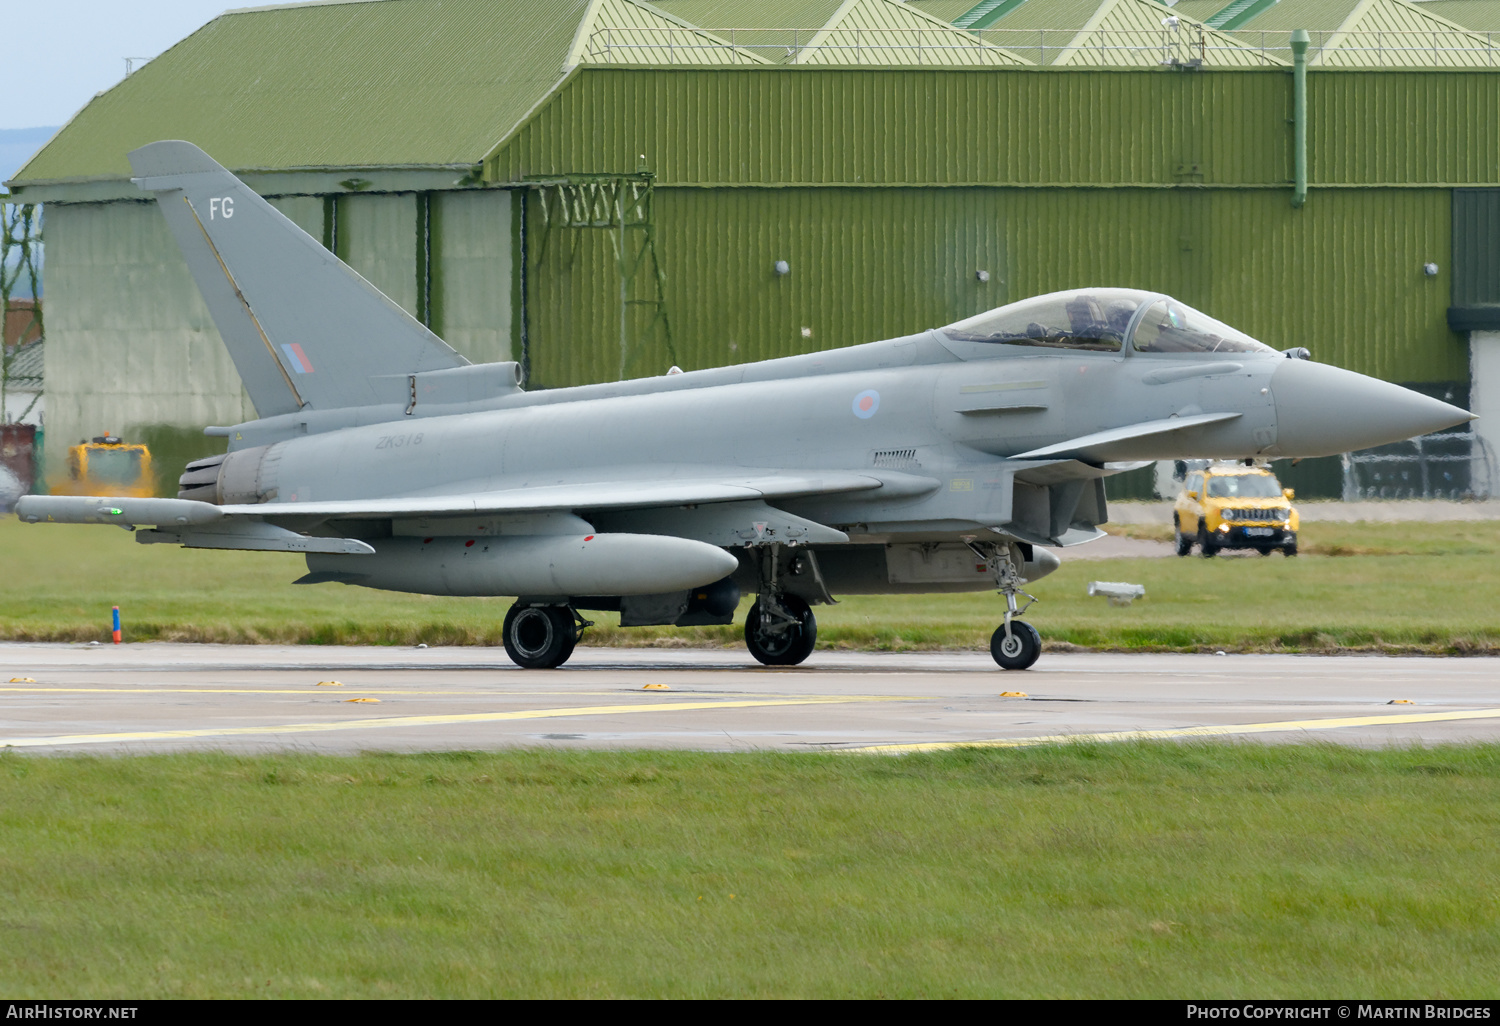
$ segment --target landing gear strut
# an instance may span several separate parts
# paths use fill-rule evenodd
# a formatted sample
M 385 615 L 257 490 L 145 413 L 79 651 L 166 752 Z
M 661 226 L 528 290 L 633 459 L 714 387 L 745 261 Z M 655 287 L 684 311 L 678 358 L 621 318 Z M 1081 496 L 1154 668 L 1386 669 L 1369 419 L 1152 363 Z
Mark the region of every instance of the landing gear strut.
M 799 664 L 811 654 L 816 643 L 817 629 L 816 620 L 807 602 L 799 596 L 786 593 L 778 583 L 779 545 L 773 544 L 766 547 L 760 554 L 758 596 L 747 617 L 745 624 L 745 640 L 750 654 L 760 663 L 770 666 L 790 666 Z
M 584 628 L 593 624 L 580 618 L 569 605 L 530 605 L 517 602 L 507 613 L 502 630 L 504 644 L 508 655 L 519 667 L 531 669 L 551 669 L 562 665 L 571 656 Z
M 1010 545 L 981 547 L 970 541 L 970 547 L 980 558 L 985 559 L 994 574 L 998 591 L 1004 596 L 1007 606 L 1004 621 L 992 636 L 990 647 L 992 657 L 1003 670 L 1022 670 L 1030 668 L 1039 658 L 1041 651 L 1041 638 L 1035 627 L 1016 618 L 1037 601 L 1035 597 L 1021 590 L 1019 586 L 1022 582 Z M 1029 601 L 1023 606 L 1018 605 L 1017 595 L 1025 596 Z

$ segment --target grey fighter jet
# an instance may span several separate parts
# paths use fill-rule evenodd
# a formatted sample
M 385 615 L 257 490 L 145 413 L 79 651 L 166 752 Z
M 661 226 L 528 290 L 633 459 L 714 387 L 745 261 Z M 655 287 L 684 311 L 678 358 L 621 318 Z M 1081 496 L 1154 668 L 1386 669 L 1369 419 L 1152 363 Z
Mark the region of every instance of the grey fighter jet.
M 1309 361 L 1304 350 L 1278 351 L 1162 293 L 1094 287 L 1030 298 L 938 329 L 828 352 L 610 384 L 525 392 L 515 363 L 471 364 L 189 142 L 161 141 L 130 154 L 137 186 L 156 197 L 260 417 L 206 433 L 228 437 L 228 453 L 189 464 L 176 499 L 29 496 L 17 505 L 21 520 L 137 526 L 136 541 L 206 548 L 305 552 L 309 572 L 296 583 L 333 583 L 438 595 L 519 596 L 503 622 L 506 651 L 523 668 L 550 668 L 567 661 L 591 610 L 617 610 L 623 626 L 731 624 L 744 589 L 757 593 L 743 630 L 750 653 L 764 665 L 797 665 L 814 649 L 814 607 L 841 593 L 924 593 L 998 589 L 1007 606 L 990 648 L 1001 668 L 1026 669 L 1039 657 L 1040 635 L 1019 617 L 1023 587 L 1060 565 L 1049 549 L 1093 541 L 1107 518 L 1104 478 L 1148 461 L 1199 457 L 1258 459 L 1332 454 L 1423 434 L 1472 419 L 1468 412 L 1382 381 Z

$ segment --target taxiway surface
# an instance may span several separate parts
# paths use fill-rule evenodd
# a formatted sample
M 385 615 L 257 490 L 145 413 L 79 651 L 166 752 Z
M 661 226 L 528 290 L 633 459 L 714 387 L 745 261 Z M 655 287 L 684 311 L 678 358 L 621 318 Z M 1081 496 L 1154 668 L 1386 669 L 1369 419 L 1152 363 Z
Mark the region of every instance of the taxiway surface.
M 801 668 L 768 670 L 736 651 L 581 648 L 560 671 L 520 671 L 499 650 L 142 644 L 123 647 L 0 643 L 0 746 L 33 753 L 166 751 L 185 749 L 328 752 L 451 750 L 527 746 L 799 751 L 861 748 L 894 752 L 967 744 L 1016 745 L 1079 737 L 1223 737 L 1270 741 L 1314 740 L 1365 745 L 1500 740 L 1500 687 L 1495 660 L 1265 655 L 1046 654 L 1031 672 L 1001 673 L 983 653 L 817 653 Z

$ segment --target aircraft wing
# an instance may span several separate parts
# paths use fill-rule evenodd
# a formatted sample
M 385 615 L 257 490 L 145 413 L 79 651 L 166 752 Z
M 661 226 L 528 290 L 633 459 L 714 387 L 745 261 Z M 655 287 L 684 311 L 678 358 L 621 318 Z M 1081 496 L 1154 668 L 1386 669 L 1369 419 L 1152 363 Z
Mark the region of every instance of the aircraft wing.
M 482 515 L 570 510 L 636 509 L 751 500 L 768 500 L 882 489 L 882 494 L 906 496 L 931 491 L 939 482 L 914 475 L 883 471 L 878 475 L 842 471 L 783 474 L 732 474 L 658 481 L 594 481 L 433 496 L 219 505 L 193 500 L 154 498 L 55 496 L 26 496 L 17 503 L 16 513 L 24 522 L 109 523 L 121 526 L 154 525 L 172 528 L 224 523 L 238 518 L 277 519 L 384 519 L 393 517 Z
M 1172 417 L 1109 429 L 1018 454 L 1009 458 L 1019 460 L 1070 459 L 1099 464 L 1113 459 L 1128 458 L 1133 454 L 1133 443 L 1140 439 L 1173 432 L 1204 427 L 1238 418 L 1242 415 L 1237 412 L 1224 412 Z

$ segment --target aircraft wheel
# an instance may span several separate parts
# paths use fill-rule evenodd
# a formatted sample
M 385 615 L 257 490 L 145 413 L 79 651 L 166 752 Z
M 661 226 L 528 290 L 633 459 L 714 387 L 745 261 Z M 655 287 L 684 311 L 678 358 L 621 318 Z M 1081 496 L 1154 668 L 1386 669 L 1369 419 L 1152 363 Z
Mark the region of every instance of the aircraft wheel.
M 518 604 L 512 606 L 505 617 L 502 633 L 507 654 L 519 666 L 530 669 L 555 668 L 561 665 L 571 656 L 577 641 L 577 630 L 570 610 L 563 606 L 525 606 Z
M 769 666 L 788 666 L 800 664 L 811 654 L 815 646 L 817 630 L 815 617 L 805 601 L 795 595 L 782 595 L 781 602 L 782 607 L 799 622 L 778 634 L 761 633 L 761 603 L 759 598 L 752 606 L 745 621 L 745 638 L 748 650 L 757 661 Z
M 1041 651 L 1041 639 L 1036 629 L 1024 621 L 1011 620 L 1011 635 L 1007 637 L 1003 623 L 992 635 L 990 648 L 993 659 L 1003 670 L 1022 670 L 1030 668 L 1039 658 Z

